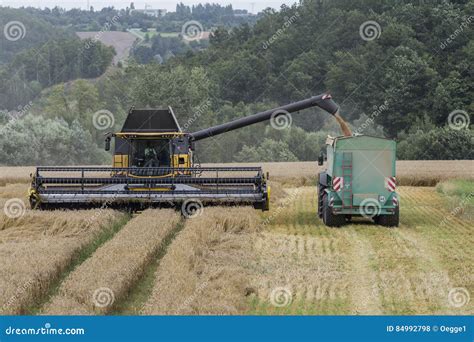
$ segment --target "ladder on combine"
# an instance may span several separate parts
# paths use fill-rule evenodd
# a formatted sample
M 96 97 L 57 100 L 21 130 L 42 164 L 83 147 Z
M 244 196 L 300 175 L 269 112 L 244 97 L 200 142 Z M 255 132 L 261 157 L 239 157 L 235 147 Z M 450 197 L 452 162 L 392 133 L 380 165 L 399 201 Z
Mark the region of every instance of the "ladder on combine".
M 352 208 L 353 204 L 352 181 L 352 171 L 353 167 L 352 162 L 352 152 L 343 152 L 342 169 L 342 175 L 344 183 L 342 186 L 342 204 L 343 208 Z

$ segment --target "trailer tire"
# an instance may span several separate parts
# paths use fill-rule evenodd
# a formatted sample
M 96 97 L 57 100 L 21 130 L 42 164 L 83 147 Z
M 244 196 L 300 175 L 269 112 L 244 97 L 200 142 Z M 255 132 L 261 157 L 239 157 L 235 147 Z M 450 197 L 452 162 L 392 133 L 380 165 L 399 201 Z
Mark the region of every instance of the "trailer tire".
M 324 193 L 323 198 L 323 221 L 326 226 L 333 227 L 339 227 L 345 224 L 345 215 L 337 215 L 333 214 L 328 202 L 328 197 L 327 193 Z
M 395 212 L 393 215 L 383 215 L 377 216 L 374 220 L 376 224 L 387 227 L 398 227 L 399 225 L 399 207 L 396 207 Z

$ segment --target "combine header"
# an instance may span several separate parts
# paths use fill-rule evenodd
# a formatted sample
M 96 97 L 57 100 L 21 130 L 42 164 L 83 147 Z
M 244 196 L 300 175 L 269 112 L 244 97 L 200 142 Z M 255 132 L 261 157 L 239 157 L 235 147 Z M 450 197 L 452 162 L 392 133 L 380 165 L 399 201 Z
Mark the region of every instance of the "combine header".
M 30 193 L 30 203 L 32 208 L 66 207 L 83 207 L 106 204 L 111 207 L 122 206 L 129 208 L 156 205 L 195 203 L 210 203 L 253 204 L 256 209 L 269 210 L 269 189 L 266 178 L 260 167 L 195 167 L 193 161 L 195 142 L 230 131 L 308 108 L 317 106 L 338 118 L 338 107 L 327 93 L 304 100 L 248 116 L 226 123 L 192 133 L 182 131 L 171 108 L 165 109 L 131 109 L 120 132 L 108 135 L 106 139 L 106 150 L 110 150 L 111 138 L 115 139 L 113 167 L 38 167 L 33 177 Z

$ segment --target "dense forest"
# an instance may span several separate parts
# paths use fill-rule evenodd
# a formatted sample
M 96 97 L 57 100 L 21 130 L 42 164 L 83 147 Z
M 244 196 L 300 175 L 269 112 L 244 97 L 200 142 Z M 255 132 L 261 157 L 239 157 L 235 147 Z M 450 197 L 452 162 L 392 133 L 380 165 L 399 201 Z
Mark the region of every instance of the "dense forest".
M 130 28 L 155 28 L 159 31 L 170 32 L 179 31 L 184 22 L 192 20 L 198 20 L 205 29 L 220 26 L 231 27 L 246 23 L 253 23 L 257 20 L 257 16 L 248 15 L 247 10 L 234 10 L 232 5 L 222 6 L 218 4 L 200 4 L 189 6 L 179 3 L 176 6 L 176 10 L 165 14 L 158 20 L 154 17 L 136 10 L 137 8 L 132 1 L 130 5 L 124 9 L 117 9 L 113 7 L 106 7 L 96 11 L 92 6 L 89 10 L 74 9 L 68 10 L 59 7 L 42 9 L 32 8 L 27 8 L 23 9 L 26 13 L 51 24 L 55 26 L 68 27 L 75 31 L 98 31 L 105 25 L 110 22 L 112 18 L 116 16 L 120 17 L 120 21 L 112 23 L 110 30 L 115 31 L 124 31 Z
M 48 83 L 52 59 L 40 68 L 24 69 L 33 56 L 17 47 L 8 47 L 5 57 L 8 66 L 0 76 L 7 80 L 0 87 L 0 102 L 6 111 L 0 114 L 0 163 L 21 165 L 35 163 L 105 163 L 107 157 L 101 149 L 105 132 L 94 125 L 94 114 L 104 110 L 113 115 L 109 130 L 120 129 L 129 106 L 146 107 L 173 107 L 184 129 L 191 131 L 329 91 L 341 107 L 341 113 L 350 123 L 354 132 L 388 137 L 398 140 L 398 158 L 403 159 L 473 159 L 474 141 L 471 127 L 474 95 L 474 3 L 470 1 L 407 2 L 331 0 L 303 0 L 297 5 L 265 10 L 255 23 L 245 23 L 235 27 L 221 26 L 213 29 L 208 48 L 198 51 L 185 49 L 162 64 L 151 58 L 131 58 L 126 67 L 109 69 L 104 75 L 92 81 L 84 80 L 62 83 L 77 78 L 93 78 L 105 72 L 110 51 L 99 45 L 90 63 L 67 61 L 68 76 L 55 84 Z M 280 130 L 264 123 L 232 132 L 198 144 L 200 161 L 276 161 L 315 160 L 328 134 L 339 135 L 338 128 L 332 117 L 319 110 L 311 109 L 293 115 L 291 127 Z M 14 114 L 8 105 L 23 82 L 37 87 L 38 94 L 23 102 Z M 32 25 L 52 26 L 52 21 L 30 10 L 22 10 L 23 19 Z M 74 51 L 74 45 L 66 30 L 64 35 L 53 39 L 57 50 Z M 192 18 L 193 9 L 182 8 L 181 13 L 169 13 L 171 19 L 183 14 L 185 19 Z M 161 37 L 155 37 L 151 42 L 152 49 L 160 49 L 160 44 L 169 44 Z M 11 82 L 11 70 L 21 75 L 18 83 Z M 68 146 L 82 145 L 66 158 Z M 15 42 L 2 41 L 2 48 Z M 15 84 L 13 89 L 4 84 Z M 68 42 L 71 47 L 61 47 Z

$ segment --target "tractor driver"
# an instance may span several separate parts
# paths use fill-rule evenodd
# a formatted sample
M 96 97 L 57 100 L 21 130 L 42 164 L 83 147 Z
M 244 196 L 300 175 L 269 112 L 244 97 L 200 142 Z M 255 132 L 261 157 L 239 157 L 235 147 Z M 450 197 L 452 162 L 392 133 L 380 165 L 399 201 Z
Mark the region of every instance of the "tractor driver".
M 145 158 L 145 162 L 144 167 L 158 167 L 159 165 L 158 157 L 157 153 L 155 149 L 150 142 L 147 142 L 144 152 Z

